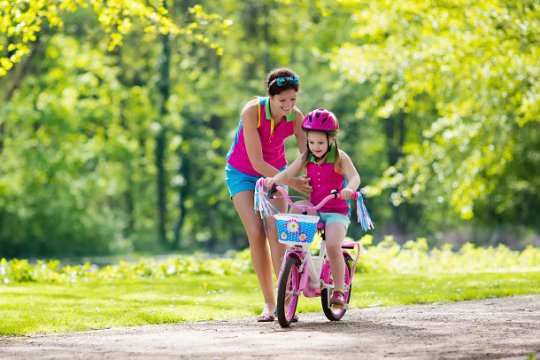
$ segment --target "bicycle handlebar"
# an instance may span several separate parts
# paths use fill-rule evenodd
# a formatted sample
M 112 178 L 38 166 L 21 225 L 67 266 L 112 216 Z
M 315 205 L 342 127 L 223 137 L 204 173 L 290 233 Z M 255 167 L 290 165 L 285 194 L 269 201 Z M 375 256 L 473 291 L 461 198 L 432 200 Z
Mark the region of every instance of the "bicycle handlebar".
M 305 211 L 308 210 L 312 210 L 317 211 L 330 200 L 333 199 L 341 198 L 341 194 L 336 190 L 332 190 L 332 193 L 323 198 L 319 204 L 313 206 L 307 205 L 300 205 L 293 203 L 289 196 L 287 191 L 281 186 L 274 183 L 270 190 L 268 191 L 267 198 L 273 198 L 278 190 L 283 196 L 288 204 L 289 205 L 294 208 Z M 352 198 L 356 200 L 359 198 L 360 194 L 357 192 L 353 192 Z
M 291 207 L 307 212 L 309 210 L 317 211 L 332 198 L 337 199 L 340 195 L 337 190 L 333 190 L 332 193 L 325 197 L 319 204 L 311 206 L 294 204 L 290 198 L 287 191 L 281 185 L 274 184 L 268 193 L 265 194 L 264 178 L 260 177 L 256 182 L 254 198 L 254 210 L 260 213 L 261 217 L 262 218 L 273 215 L 277 210 L 274 206 L 270 204 L 268 198 L 272 198 L 276 191 L 279 191 L 283 196 Z M 364 231 L 374 229 L 374 225 L 364 204 L 362 195 L 358 192 L 354 192 L 351 197 L 356 200 L 357 213 L 358 221 Z

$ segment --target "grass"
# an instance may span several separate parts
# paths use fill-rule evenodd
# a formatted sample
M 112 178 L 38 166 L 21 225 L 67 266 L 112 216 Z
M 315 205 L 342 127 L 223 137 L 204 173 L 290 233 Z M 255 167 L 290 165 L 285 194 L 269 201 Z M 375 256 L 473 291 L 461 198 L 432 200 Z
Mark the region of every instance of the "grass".
M 255 275 L 249 274 L 238 276 L 191 275 L 161 279 L 106 282 L 93 281 L 62 285 L 27 283 L 0 286 L 0 335 L 20 335 L 84 330 L 147 324 L 160 324 L 193 321 L 253 317 L 261 311 L 262 300 Z M 540 272 L 505 272 L 501 273 L 470 273 L 419 275 L 357 274 L 354 283 L 351 308 L 455 301 L 536 293 L 540 293 Z M 309 299 L 301 297 L 298 312 L 320 312 L 320 298 Z

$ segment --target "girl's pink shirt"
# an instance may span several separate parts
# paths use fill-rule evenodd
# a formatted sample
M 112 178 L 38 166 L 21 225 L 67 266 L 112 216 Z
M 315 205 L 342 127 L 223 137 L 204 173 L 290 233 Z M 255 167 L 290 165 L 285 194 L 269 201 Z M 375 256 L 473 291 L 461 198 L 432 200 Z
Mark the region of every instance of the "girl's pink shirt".
M 345 186 L 346 180 L 345 176 L 334 171 L 334 153 L 330 152 L 328 155 L 327 161 L 319 165 L 310 159 L 306 165 L 307 173 L 307 177 L 310 178 L 310 184 L 313 189 L 310 195 L 310 202 L 314 204 L 320 203 L 326 196 L 330 194 L 332 190 L 337 189 L 339 193 Z M 349 215 L 349 206 L 347 200 L 337 199 L 332 199 L 326 203 L 323 207 L 318 210 L 321 212 L 329 212 Z M 334 152 L 336 151 L 334 147 Z
M 281 169 L 287 165 L 285 153 L 285 142 L 286 138 L 294 134 L 294 121 L 288 121 L 283 118 L 271 134 L 271 122 L 266 115 L 266 107 L 268 103 L 268 98 L 259 98 L 260 104 L 259 116 L 261 120 L 260 125 L 257 130 L 259 135 L 263 157 L 264 161 L 277 169 Z M 262 176 L 253 167 L 247 153 L 242 122 L 241 118 L 239 125 L 234 141 L 227 157 L 227 163 L 243 173 L 254 176 Z

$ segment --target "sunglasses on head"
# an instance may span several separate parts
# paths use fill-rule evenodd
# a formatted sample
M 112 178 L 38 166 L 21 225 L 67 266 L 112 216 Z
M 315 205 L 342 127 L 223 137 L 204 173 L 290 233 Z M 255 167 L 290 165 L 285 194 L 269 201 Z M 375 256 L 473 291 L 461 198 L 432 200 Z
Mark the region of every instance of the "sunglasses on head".
M 289 84 L 294 85 L 298 84 L 299 80 L 298 76 L 294 75 L 290 75 L 292 76 L 281 76 L 274 79 L 268 84 L 268 87 L 272 86 L 275 82 L 279 88 Z

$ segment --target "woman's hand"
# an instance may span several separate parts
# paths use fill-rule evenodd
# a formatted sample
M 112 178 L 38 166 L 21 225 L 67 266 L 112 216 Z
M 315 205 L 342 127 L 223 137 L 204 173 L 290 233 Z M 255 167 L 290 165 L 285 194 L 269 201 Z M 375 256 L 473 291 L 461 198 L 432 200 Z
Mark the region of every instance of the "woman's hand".
M 308 177 L 304 176 L 300 176 L 292 179 L 289 185 L 290 186 L 297 191 L 305 195 L 309 195 L 312 190 L 312 188 L 310 184 L 309 183 L 310 179 Z
M 346 188 L 342 189 L 340 194 L 341 198 L 341 199 L 346 200 L 350 198 L 351 198 L 354 193 L 355 192 L 351 189 L 346 187 Z

